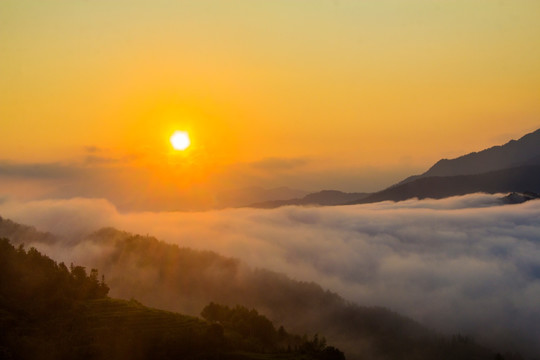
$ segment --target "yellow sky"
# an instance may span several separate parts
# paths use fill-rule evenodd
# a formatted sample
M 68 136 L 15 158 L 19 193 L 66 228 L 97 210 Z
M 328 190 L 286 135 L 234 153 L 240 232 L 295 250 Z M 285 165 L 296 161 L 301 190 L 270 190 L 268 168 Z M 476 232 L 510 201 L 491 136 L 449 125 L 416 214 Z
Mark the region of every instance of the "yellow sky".
M 5 0 L 0 3 L 0 118 L 1 126 L 0 159 L 18 162 L 77 161 L 93 146 L 110 157 L 136 159 L 131 161 L 142 167 L 168 166 L 189 163 L 201 176 L 219 168 L 276 159 L 309 159 L 312 172 L 337 167 L 386 169 L 397 168 L 424 169 L 440 158 L 456 156 L 506 141 L 540 127 L 540 4 L 538 0 L 327 0 L 234 0 L 160 1 Z M 175 129 L 190 131 L 193 143 L 190 153 L 173 157 L 167 139 Z M 340 187 L 336 179 L 325 187 Z

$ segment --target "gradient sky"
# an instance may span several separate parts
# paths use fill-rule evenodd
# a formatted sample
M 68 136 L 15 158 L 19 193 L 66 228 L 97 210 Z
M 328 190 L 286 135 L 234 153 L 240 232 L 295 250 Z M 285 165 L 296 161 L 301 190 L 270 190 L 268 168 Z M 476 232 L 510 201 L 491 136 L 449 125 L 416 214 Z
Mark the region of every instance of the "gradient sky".
M 25 163 L 88 168 L 108 179 L 144 174 L 156 189 L 166 183 L 185 192 L 204 191 L 210 186 L 288 186 L 309 190 L 332 188 L 351 191 L 375 191 L 413 173 L 422 172 L 440 158 L 449 158 L 502 143 L 540 127 L 540 2 L 536 0 L 264 0 L 130 1 L 74 0 L 3 0 L 0 4 L 0 122 L 1 126 L 0 161 L 19 170 Z M 177 129 L 190 131 L 193 146 L 183 154 L 173 152 L 167 138 Z

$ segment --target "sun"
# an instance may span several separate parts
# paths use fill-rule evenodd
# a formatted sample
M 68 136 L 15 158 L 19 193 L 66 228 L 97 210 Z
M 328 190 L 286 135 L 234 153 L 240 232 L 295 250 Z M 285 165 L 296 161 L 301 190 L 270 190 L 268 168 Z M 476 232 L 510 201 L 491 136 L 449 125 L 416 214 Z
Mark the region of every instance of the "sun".
M 174 149 L 179 150 L 183 150 L 187 149 L 190 145 L 191 144 L 190 140 L 189 135 L 186 131 L 175 131 L 170 138 L 170 141 Z

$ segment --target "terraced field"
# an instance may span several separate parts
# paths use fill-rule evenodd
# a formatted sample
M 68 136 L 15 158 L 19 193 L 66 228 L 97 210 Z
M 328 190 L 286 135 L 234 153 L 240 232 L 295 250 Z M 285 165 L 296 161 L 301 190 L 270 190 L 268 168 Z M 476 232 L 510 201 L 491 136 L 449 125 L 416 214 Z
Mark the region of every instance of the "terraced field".
M 212 332 L 213 326 L 197 318 L 145 307 L 137 302 L 113 299 L 99 299 L 85 302 L 77 309 L 76 322 L 85 330 L 83 336 L 89 343 L 86 350 L 90 358 L 119 359 L 178 358 L 195 359 L 212 358 L 223 350 L 224 341 L 222 332 L 216 331 Z
M 130 301 L 108 298 L 88 301 L 83 306 L 83 313 L 87 313 L 87 319 L 96 330 L 100 330 L 114 328 L 123 328 L 134 331 L 135 330 L 147 333 L 173 333 L 182 334 L 186 333 L 201 334 L 208 330 L 209 326 L 206 322 L 198 318 L 179 314 L 162 310 L 150 308 L 142 305 L 134 300 Z
M 220 331 L 218 327 L 198 318 L 146 307 L 135 301 L 130 301 L 114 299 L 99 299 L 85 302 L 81 307 L 81 318 L 77 320 L 84 322 L 95 344 L 100 344 L 99 347 L 92 346 L 91 357 L 114 359 L 123 359 L 127 357 L 131 359 L 163 358 L 242 360 L 305 360 L 314 358 L 306 354 L 292 353 L 257 353 L 246 351 L 240 351 L 229 347 L 231 338 L 238 339 L 238 335 L 227 329 Z M 235 341 L 235 348 L 239 344 Z

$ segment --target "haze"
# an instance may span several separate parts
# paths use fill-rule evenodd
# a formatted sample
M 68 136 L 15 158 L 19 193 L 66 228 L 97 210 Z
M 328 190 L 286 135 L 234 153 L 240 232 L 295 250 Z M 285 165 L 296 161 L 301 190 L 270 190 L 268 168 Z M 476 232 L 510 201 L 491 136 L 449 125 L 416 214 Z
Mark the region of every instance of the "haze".
M 537 1 L 431 1 L 419 0 L 347 1 L 177 1 L 57 1 L 53 2 L 8 0 L 0 3 L 0 119 L 4 136 L 0 146 L 2 165 L 65 168 L 102 185 L 81 184 L 70 179 L 49 188 L 42 178 L 35 193 L 43 198 L 65 196 L 113 197 L 127 188 L 155 194 L 129 202 L 127 193 L 110 200 L 123 208 L 171 209 L 206 208 L 217 205 L 211 194 L 255 186 L 266 188 L 288 187 L 301 190 L 339 189 L 345 191 L 376 191 L 427 167 L 436 161 L 502 143 L 536 128 L 539 116 L 540 64 L 540 6 Z M 168 137 L 178 128 L 189 131 L 193 147 L 189 157 L 171 153 Z M 10 194 L 27 195 L 29 189 L 18 180 Z M 154 200 L 169 197 L 174 200 Z
M 268 269 L 286 274 L 297 280 L 315 282 L 359 304 L 369 306 L 383 306 L 411 317 L 434 329 L 452 334 L 459 333 L 470 335 L 482 343 L 501 349 L 510 349 L 531 354 L 540 353 L 538 344 L 540 313 L 537 303 L 540 293 L 540 265 L 538 217 L 540 202 L 536 201 L 518 205 L 502 206 L 498 196 L 478 194 L 439 200 L 415 200 L 351 206 L 314 208 L 288 207 L 272 210 L 243 209 L 193 213 L 120 213 L 105 200 L 74 199 L 65 201 L 6 202 L 0 205 L 0 213 L 19 222 L 33 224 L 40 229 L 64 236 L 65 241 L 55 244 L 31 244 L 63 261 L 75 261 L 92 267 L 113 250 L 80 240 L 95 229 L 110 226 L 141 234 L 151 234 L 168 242 L 195 249 L 209 250 L 240 259 L 250 267 Z M 133 290 L 124 286 L 126 273 L 140 285 L 156 277 L 155 269 L 133 265 L 108 273 L 110 280 L 119 284 L 112 291 L 113 296 L 129 297 Z M 192 308 L 179 308 L 180 298 L 170 296 L 162 290 L 157 295 L 155 291 L 138 294 L 148 303 L 185 311 Z M 204 304 L 197 304 L 195 315 Z

